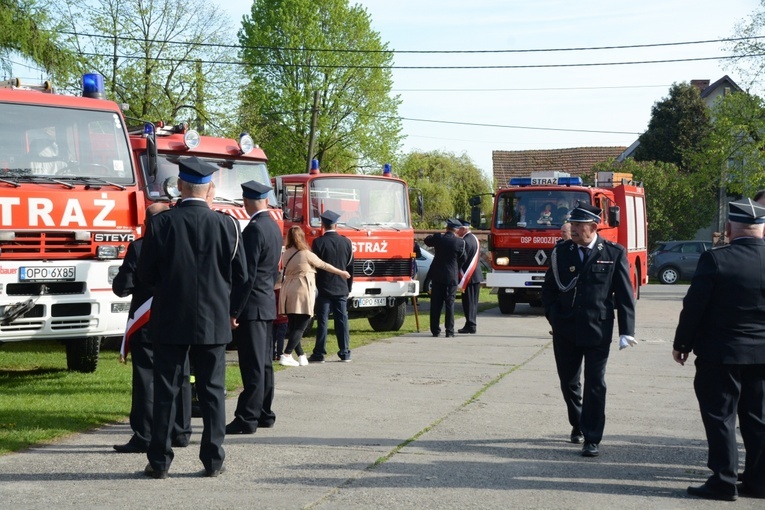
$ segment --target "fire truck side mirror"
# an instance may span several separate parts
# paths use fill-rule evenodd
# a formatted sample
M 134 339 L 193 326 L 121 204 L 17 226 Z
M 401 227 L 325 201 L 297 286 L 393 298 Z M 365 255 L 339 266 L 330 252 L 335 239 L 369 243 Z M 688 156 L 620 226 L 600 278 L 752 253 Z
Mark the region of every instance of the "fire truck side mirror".
M 158 167 L 158 152 L 156 138 L 156 133 L 153 129 L 146 137 L 147 157 L 147 171 L 150 177 L 154 177 L 157 175 Z
M 481 208 L 477 205 L 471 206 L 471 217 L 470 221 L 472 226 L 475 228 L 479 228 L 481 224 Z
M 613 207 L 609 207 L 608 214 L 608 222 L 609 226 L 616 227 L 620 226 L 620 207 L 616 206 L 611 206 Z

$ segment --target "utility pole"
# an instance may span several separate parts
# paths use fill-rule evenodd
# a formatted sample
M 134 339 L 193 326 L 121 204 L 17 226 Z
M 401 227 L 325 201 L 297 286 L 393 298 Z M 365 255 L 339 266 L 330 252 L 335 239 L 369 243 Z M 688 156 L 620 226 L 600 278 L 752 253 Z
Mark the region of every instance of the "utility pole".
M 306 173 L 309 173 L 311 168 L 311 161 L 313 157 L 314 148 L 315 142 L 315 134 L 317 126 L 318 114 L 319 92 L 317 89 L 314 93 L 314 97 L 310 130 L 309 135 L 309 139 L 307 161 Z

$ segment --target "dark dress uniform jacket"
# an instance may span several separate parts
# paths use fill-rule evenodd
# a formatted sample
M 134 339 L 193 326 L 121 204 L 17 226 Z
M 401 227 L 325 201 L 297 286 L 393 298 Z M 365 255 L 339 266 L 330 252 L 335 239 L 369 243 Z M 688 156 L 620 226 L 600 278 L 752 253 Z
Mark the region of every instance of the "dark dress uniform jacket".
M 469 265 L 479 248 L 479 243 L 477 238 L 471 231 L 462 238 L 465 244 L 465 261 L 462 265 L 463 271 L 467 271 Z M 470 279 L 467 283 L 470 284 L 477 284 L 482 282 L 483 278 L 480 261 L 480 253 L 479 256 L 476 267 Z
M 697 357 L 707 362 L 725 364 L 765 364 L 765 243 L 762 239 L 748 238 L 739 238 L 724 246 L 702 253 L 690 287 L 684 299 L 674 342 L 674 349 L 680 352 L 694 352 Z
M 450 231 L 443 234 L 439 233 L 425 237 L 424 243 L 428 246 L 434 248 L 434 257 L 429 270 L 430 281 L 448 286 L 452 285 L 456 286 L 459 282 L 459 269 L 461 265 L 465 260 L 465 244 L 463 240 Z
M 242 241 L 244 245 L 247 260 L 248 274 L 248 279 L 243 285 L 234 287 L 231 298 L 231 316 L 244 320 L 276 320 L 276 303 L 274 291 L 274 285 L 277 275 L 282 246 L 282 234 L 277 223 L 270 215 L 266 209 L 254 215 L 242 233 Z
M 213 211 L 203 200 L 184 200 L 178 206 L 153 216 L 141 252 L 139 267 L 139 279 L 155 288 L 150 323 L 150 333 L 155 342 L 170 344 L 229 344 L 232 337 L 230 325 L 230 296 L 232 285 L 241 285 L 247 280 L 247 270 L 238 222 L 229 215 Z
M 619 334 L 634 336 L 635 320 L 634 300 L 628 261 L 624 247 L 598 236 L 595 244 L 585 262 L 581 262 L 578 247 L 573 241 L 566 241 L 554 247 L 559 277 L 565 287 L 578 275 L 578 280 L 572 288 L 564 292 L 559 288 L 553 273 L 552 263 L 545 276 L 542 297 L 546 316 L 555 329 L 556 323 L 563 323 L 563 328 L 573 328 L 575 336 L 575 345 L 582 347 L 592 347 L 612 342 L 615 307 L 617 309 Z
M 123 263 L 113 281 L 112 286 L 113 292 L 120 297 L 131 295 L 131 301 L 129 311 L 129 318 L 133 318 L 137 309 L 152 297 L 152 293 L 151 288 L 145 285 L 137 278 L 136 273 L 142 245 L 143 243 L 143 238 L 139 238 L 129 244 Z M 148 328 L 142 327 L 131 337 L 130 341 L 148 343 L 151 341 L 148 337 Z
M 340 270 L 345 270 L 353 276 L 353 246 L 350 240 L 331 229 L 312 242 L 312 251 L 322 260 Z M 347 296 L 352 288 L 352 278 L 346 279 L 323 270 L 317 270 L 316 279 L 316 286 L 319 294 L 327 296 Z

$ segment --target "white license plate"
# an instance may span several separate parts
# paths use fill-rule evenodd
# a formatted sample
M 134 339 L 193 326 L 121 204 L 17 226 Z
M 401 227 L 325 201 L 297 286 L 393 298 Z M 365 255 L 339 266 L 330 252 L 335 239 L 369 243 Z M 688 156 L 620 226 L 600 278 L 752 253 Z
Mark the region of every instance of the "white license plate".
M 76 273 L 74 266 L 55 266 L 53 267 L 21 267 L 19 270 L 19 280 L 23 282 L 58 281 L 74 281 Z
M 359 307 L 377 307 L 386 305 L 386 298 L 382 297 L 378 298 L 359 298 Z

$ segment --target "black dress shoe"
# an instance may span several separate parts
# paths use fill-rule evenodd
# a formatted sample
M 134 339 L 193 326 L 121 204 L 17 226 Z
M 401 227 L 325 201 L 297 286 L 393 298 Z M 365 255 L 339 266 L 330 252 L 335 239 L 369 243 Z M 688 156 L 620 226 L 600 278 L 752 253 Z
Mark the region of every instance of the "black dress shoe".
M 147 447 L 143 447 L 130 442 L 123 445 L 113 445 L 114 450 L 119 453 L 147 453 Z
M 447 333 L 446 332 L 445 337 L 450 338 L 451 338 L 455 337 L 454 333 Z
M 584 441 L 584 437 L 581 431 L 577 429 L 572 429 L 570 436 L 570 442 L 574 444 L 582 444 Z
M 472 330 L 465 328 L 461 328 L 463 329 L 459 329 L 457 332 L 461 334 L 476 334 L 476 330 Z
M 246 426 L 239 421 L 237 419 L 226 425 L 225 432 L 227 435 L 236 434 L 255 434 L 256 430 Z
M 186 448 L 189 444 L 189 440 L 185 440 L 175 439 L 171 443 L 173 447 L 182 448 Z
M 743 483 L 738 483 L 737 486 L 739 495 L 752 498 L 765 499 L 765 488 L 758 490 L 753 489 L 750 485 Z
M 148 463 L 144 470 L 145 475 L 155 479 L 166 479 L 168 476 L 168 470 L 156 470 L 152 467 L 150 463 Z
M 205 472 L 205 476 L 208 477 L 217 477 L 222 474 L 226 472 L 226 468 L 224 464 L 218 469 L 206 469 Z
M 309 364 L 310 363 L 325 363 L 324 357 L 313 354 L 312 355 L 308 357 Z
M 690 486 L 686 489 L 688 494 L 706 499 L 724 501 L 736 501 L 738 496 L 734 493 L 725 493 L 710 487 L 706 484 L 696 487 Z
M 275 423 L 275 421 L 259 421 L 258 424 L 258 428 L 273 428 Z
M 599 456 L 599 449 L 597 443 L 585 443 L 582 449 L 582 456 L 587 457 L 595 457 Z

